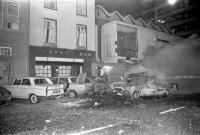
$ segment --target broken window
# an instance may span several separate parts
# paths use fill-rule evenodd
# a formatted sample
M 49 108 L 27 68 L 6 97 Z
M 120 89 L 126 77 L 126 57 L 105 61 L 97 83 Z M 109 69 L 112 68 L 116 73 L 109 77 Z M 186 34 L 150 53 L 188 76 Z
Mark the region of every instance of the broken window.
M 57 9 L 57 0 L 44 0 L 44 7 L 46 8 L 53 9 Z
M 13 29 L 17 30 L 19 27 L 19 3 L 15 1 L 10 1 L 12 0 L 8 1 L 8 6 L 7 11 L 8 9 L 7 13 L 8 11 L 7 18 L 7 28 L 12 29 Z
M 77 30 L 76 34 L 77 34 L 76 38 L 76 42 L 77 48 L 84 49 L 86 49 L 87 43 L 87 26 L 86 25 L 82 25 L 78 24 L 76 30 Z
M 76 12 L 78 15 L 82 15 L 86 16 L 87 14 L 87 0 L 76 0 Z
M 3 28 L 3 2 L 4 1 L 0 0 L 0 28 Z
M 56 27 L 57 23 L 56 20 L 50 19 L 44 19 L 44 43 L 54 44 L 52 45 L 55 46 L 56 44 L 56 37 L 57 37 L 56 33 L 57 25 Z

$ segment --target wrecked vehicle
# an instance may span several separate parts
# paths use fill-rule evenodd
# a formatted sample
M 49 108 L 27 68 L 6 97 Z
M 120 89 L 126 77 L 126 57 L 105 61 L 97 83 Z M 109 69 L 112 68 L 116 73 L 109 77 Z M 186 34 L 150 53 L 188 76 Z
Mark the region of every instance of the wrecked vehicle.
M 133 99 L 137 99 L 141 97 L 148 96 L 168 96 L 170 95 L 170 91 L 166 88 L 168 87 L 163 87 L 156 84 L 154 79 L 150 77 L 146 76 L 146 74 L 141 73 L 139 74 L 135 74 L 135 76 L 129 76 L 125 79 L 118 83 L 119 82 L 115 82 L 111 84 L 112 89 L 113 93 L 117 96 L 122 96 L 127 97 Z
M 74 83 L 78 82 L 77 81 L 77 77 L 75 76 L 68 76 L 66 77 L 51 77 L 50 79 L 54 84 L 58 84 L 63 85 L 64 92 L 66 93 L 69 86 L 69 84 Z
M 80 73 L 78 77 L 76 82 L 74 83 L 70 83 L 70 84 L 67 90 L 67 93 L 70 98 L 76 98 L 78 96 L 87 94 L 88 92 L 93 90 L 93 83 L 92 79 L 88 78 L 90 77 L 85 77 L 88 75 L 85 73 Z

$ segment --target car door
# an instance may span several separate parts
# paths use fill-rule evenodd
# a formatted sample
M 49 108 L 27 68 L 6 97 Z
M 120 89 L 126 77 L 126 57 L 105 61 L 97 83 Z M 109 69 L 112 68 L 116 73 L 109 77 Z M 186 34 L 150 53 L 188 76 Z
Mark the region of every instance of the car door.
M 31 85 L 30 79 L 26 78 L 28 79 L 23 79 L 20 87 L 21 87 L 20 91 L 19 89 L 21 98 L 29 99 L 27 98 L 29 98 L 29 94 L 32 93 L 33 89 Z
M 146 86 L 145 84 L 141 90 L 141 96 L 151 96 L 155 95 L 157 91 L 156 92 L 156 88 L 150 85 L 146 84 Z
M 13 85 L 8 86 L 8 88 L 11 93 L 12 97 L 16 98 L 20 97 L 20 91 L 21 81 L 23 80 L 19 79 L 15 79 L 13 83 Z

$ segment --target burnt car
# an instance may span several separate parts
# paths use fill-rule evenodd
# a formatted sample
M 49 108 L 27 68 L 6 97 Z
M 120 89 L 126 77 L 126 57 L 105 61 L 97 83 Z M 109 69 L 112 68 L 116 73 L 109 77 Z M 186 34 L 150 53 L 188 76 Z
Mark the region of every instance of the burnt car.
M 0 84 L 0 104 L 11 101 L 12 98 L 11 93 L 11 92 L 4 87 L 3 88 Z
M 64 92 L 66 93 L 68 88 L 70 87 L 68 86 L 72 83 L 76 83 L 77 81 L 77 77 L 75 76 L 67 76 L 65 77 L 51 77 L 50 79 L 53 83 L 54 84 L 58 84 L 63 85 Z
M 112 92 L 117 96 L 122 96 L 127 97 L 133 99 L 137 99 L 141 97 L 148 96 L 168 96 L 170 95 L 170 91 L 166 88 L 168 87 L 164 87 L 157 84 L 156 83 L 155 79 L 146 75 L 146 74 L 141 73 L 139 74 L 135 74 L 135 77 L 134 75 L 126 77 L 127 78 L 123 79 L 119 82 L 112 82 L 111 85 Z
M 76 82 L 70 83 L 70 84 L 67 90 L 67 93 L 70 98 L 76 98 L 78 96 L 85 95 L 89 93 L 89 92 L 93 90 L 93 80 L 87 76 L 87 73 L 80 73 L 78 77 Z

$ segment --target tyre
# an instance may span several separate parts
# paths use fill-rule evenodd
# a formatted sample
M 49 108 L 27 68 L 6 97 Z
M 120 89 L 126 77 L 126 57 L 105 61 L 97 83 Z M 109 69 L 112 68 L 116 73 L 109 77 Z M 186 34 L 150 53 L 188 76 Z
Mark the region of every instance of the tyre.
M 163 96 L 166 97 L 170 95 L 170 92 L 167 88 L 166 91 Z
M 140 95 L 138 91 L 135 91 L 132 96 L 133 99 L 139 99 L 140 97 Z
M 30 95 L 30 102 L 33 104 L 39 103 L 40 100 L 39 99 L 35 94 L 31 94 L 33 95 Z
M 69 91 L 69 97 L 72 98 L 72 99 L 77 97 L 77 92 L 73 90 Z

